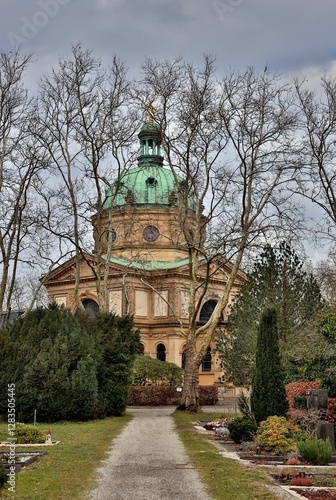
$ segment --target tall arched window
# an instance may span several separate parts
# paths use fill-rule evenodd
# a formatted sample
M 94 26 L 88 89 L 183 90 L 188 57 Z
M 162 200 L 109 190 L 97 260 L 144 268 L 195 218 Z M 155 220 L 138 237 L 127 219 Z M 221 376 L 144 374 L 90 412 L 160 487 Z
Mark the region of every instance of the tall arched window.
M 217 304 L 217 301 L 213 300 L 207 300 L 203 305 L 200 312 L 200 323 L 206 323 L 210 318 Z M 220 317 L 219 323 L 223 323 L 224 322 L 223 315 L 221 315 L 221 319 Z
M 161 361 L 166 361 L 166 348 L 164 344 L 161 343 L 157 345 L 157 359 L 159 359 Z
M 182 352 L 181 366 L 184 370 L 185 369 L 186 361 L 186 348 L 184 348 L 184 350 Z
M 211 349 L 212 348 L 208 347 L 206 355 L 202 362 L 202 371 L 205 372 L 209 372 L 211 371 L 212 357 L 211 353 Z
M 91 299 L 84 299 L 82 302 L 83 305 L 85 310 L 90 313 L 94 314 L 99 312 L 99 307 L 98 303 Z

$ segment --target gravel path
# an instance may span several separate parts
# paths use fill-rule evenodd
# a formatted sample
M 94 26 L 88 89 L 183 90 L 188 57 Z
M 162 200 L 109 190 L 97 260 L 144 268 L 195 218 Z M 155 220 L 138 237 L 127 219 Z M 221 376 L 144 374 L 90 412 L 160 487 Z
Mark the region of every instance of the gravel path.
M 101 468 L 97 470 L 98 487 L 87 496 L 88 500 L 171 500 L 175 499 L 184 500 L 211 500 L 200 481 L 197 472 L 189 462 L 183 446 L 174 428 L 173 420 L 170 415 L 174 411 L 175 407 L 164 407 L 152 408 L 133 408 L 129 410 L 134 416 L 133 420 L 126 426 L 122 432 L 114 441 L 109 457 Z

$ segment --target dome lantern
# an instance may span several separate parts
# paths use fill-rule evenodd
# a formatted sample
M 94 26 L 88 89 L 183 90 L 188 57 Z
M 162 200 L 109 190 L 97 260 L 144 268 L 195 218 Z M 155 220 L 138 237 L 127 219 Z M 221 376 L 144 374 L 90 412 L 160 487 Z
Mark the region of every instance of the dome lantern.
M 163 158 L 161 155 L 161 147 L 162 139 L 160 127 L 159 125 L 153 122 L 146 122 L 142 127 L 138 135 L 140 142 L 140 154 L 138 158 L 138 166 L 148 166 L 155 165 L 153 166 L 163 167 Z

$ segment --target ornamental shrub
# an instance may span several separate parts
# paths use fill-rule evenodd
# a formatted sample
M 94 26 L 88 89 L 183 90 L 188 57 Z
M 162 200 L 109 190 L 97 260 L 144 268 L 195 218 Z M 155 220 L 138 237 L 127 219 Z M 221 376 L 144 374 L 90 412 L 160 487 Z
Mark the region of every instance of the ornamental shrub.
M 154 385 L 177 386 L 182 384 L 183 380 L 183 369 L 174 363 L 167 362 L 163 362 L 157 359 L 142 355 L 136 357 L 134 364 L 133 370 L 132 385 L 138 386 L 145 385 Z
M 8 476 L 5 470 L 5 469 L 1 463 L 0 465 L 0 489 L 5 485 L 8 479 Z
M 293 428 L 290 422 L 285 419 L 285 417 L 271 416 L 264 421 L 260 423 L 257 435 L 257 440 L 258 444 L 268 451 L 278 453 L 284 453 L 294 451 L 297 447 L 293 437 Z
M 332 455 L 332 447 L 329 440 L 325 440 L 319 439 L 315 436 L 314 438 L 306 440 L 306 441 L 299 443 L 298 447 L 300 455 L 304 460 L 313 465 L 326 465 L 330 462 Z
M 33 426 L 22 423 L 16 423 L 15 437 L 17 438 L 17 444 L 28 444 L 45 443 L 45 437 L 40 430 Z
M 251 421 L 251 419 L 246 416 L 236 417 L 233 421 L 229 422 L 227 426 L 230 433 L 230 436 L 233 441 L 238 444 L 244 441 L 249 441 L 253 440 L 253 438 L 257 430 L 257 425 Z

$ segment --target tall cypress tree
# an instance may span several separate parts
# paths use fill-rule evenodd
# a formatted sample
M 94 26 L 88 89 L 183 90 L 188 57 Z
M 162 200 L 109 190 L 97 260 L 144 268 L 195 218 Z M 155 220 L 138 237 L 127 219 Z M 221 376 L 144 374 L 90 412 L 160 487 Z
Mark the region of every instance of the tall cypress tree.
M 258 331 L 256 359 L 256 363 L 252 379 L 251 408 L 257 423 L 272 415 L 285 416 L 288 409 L 288 405 L 284 382 L 284 376 L 280 361 L 278 331 L 277 320 L 277 313 L 275 308 L 267 308 L 262 315 Z

